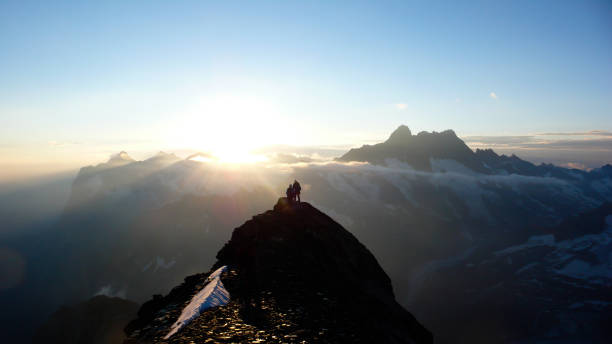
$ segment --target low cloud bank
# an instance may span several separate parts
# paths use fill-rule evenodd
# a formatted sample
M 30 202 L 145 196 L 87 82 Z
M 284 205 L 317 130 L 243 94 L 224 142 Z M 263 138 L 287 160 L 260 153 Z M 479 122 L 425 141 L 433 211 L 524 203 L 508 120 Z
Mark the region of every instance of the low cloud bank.
M 564 167 L 577 168 L 586 170 L 599 167 L 612 162 L 612 132 L 604 131 L 590 131 L 586 132 L 545 133 L 530 135 L 506 136 L 468 136 L 462 138 L 471 149 L 482 149 L 491 148 L 499 154 L 514 154 L 533 163 L 551 163 Z

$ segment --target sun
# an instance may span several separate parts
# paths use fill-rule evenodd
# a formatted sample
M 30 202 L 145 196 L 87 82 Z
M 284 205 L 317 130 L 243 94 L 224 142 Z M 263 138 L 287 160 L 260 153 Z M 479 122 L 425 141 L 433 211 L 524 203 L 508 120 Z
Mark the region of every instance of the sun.
M 264 162 L 268 160 L 267 156 L 252 153 L 241 149 L 224 149 L 219 151 L 213 152 L 213 156 L 217 158 L 220 163 L 240 164 L 249 163 L 253 163 Z
M 171 139 L 173 145 L 185 148 L 195 149 L 199 151 L 207 152 L 211 155 L 210 161 L 235 164 L 264 162 L 268 159 L 264 156 L 251 153 L 258 148 L 277 143 L 285 143 L 291 138 L 287 136 L 290 126 L 285 123 L 275 102 L 258 95 L 232 94 L 215 94 L 201 99 L 184 114 L 176 117 L 182 118 Z

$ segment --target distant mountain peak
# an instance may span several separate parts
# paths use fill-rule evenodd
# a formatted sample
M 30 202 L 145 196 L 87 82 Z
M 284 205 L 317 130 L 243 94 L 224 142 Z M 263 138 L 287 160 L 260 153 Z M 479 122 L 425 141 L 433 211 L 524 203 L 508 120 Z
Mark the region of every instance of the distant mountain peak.
M 173 153 L 167 153 L 163 151 L 159 151 L 159 152 L 147 160 L 162 161 L 177 161 L 181 159 Z
M 439 134 L 451 137 L 458 138 L 455 132 L 451 129 L 448 129 L 443 131 Z
M 452 159 L 475 171 L 485 172 L 483 165 L 476 157 L 473 151 L 451 130 L 446 130 L 440 133 L 423 131 L 414 136 L 406 125 L 400 125 L 390 136 L 387 141 L 371 146 L 364 146 L 360 148 L 352 149 L 337 160 L 342 161 L 364 161 L 375 164 L 385 165 L 388 159 L 395 159 L 407 163 L 418 170 L 432 171 L 432 159 Z
M 340 161 L 357 161 L 380 165 L 387 165 L 389 161 L 396 160 L 406 163 L 416 170 L 444 172 L 448 171 L 447 166 L 451 169 L 457 168 L 457 165 L 447 165 L 453 161 L 474 172 L 486 174 L 515 174 L 533 176 L 553 176 L 565 179 L 582 178 L 575 171 L 570 174 L 565 170 L 552 165 L 544 164 L 537 166 L 512 154 L 509 156 L 496 154 L 492 149 L 478 149 L 474 152 L 456 134 L 453 130 L 447 130 L 440 132 L 432 132 L 422 131 L 413 136 L 407 126 L 401 125 L 390 136 L 386 141 L 373 145 L 365 145 L 359 148 L 352 148 L 346 153 L 335 160 Z M 606 168 L 600 170 L 605 174 Z
M 111 156 L 108 162 L 110 163 L 113 162 L 131 162 L 135 161 L 134 159 L 129 156 L 127 152 L 123 151 L 120 152 Z
M 400 125 L 390 136 L 385 142 L 385 143 L 390 144 L 404 144 L 408 142 L 412 137 L 412 134 L 409 128 L 405 125 Z

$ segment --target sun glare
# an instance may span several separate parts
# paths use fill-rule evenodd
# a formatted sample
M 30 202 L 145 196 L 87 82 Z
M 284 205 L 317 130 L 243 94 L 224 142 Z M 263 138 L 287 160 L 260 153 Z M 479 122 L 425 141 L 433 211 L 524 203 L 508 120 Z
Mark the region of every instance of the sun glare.
M 214 153 L 209 156 L 198 155 L 190 158 L 189 160 L 198 162 L 207 163 L 239 164 L 251 163 L 255 163 L 268 161 L 267 157 L 263 155 L 252 154 L 248 152 L 226 150 L 228 151 L 218 152 Z
M 177 117 L 182 118 L 180 122 L 176 124 L 176 129 L 170 140 L 173 145 L 185 148 L 194 149 L 210 153 L 210 157 L 194 158 L 195 161 L 239 164 L 240 163 L 254 163 L 266 161 L 267 157 L 250 153 L 255 149 L 267 145 L 282 142 L 292 142 L 288 124 L 284 123 L 277 104 L 273 101 L 261 96 L 238 94 L 217 94 L 210 96 L 204 97 L 185 111 L 185 113 Z
M 266 156 L 253 154 L 249 152 L 237 150 L 233 150 L 229 149 L 231 150 L 226 150 L 213 153 L 220 163 L 251 163 L 264 162 L 268 160 Z

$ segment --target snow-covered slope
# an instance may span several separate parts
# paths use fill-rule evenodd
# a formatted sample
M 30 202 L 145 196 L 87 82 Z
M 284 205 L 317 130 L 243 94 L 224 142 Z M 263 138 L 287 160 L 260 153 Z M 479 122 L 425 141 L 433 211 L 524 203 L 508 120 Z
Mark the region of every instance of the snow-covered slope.
M 603 343 L 612 337 L 612 333 L 607 325 L 612 314 L 612 295 L 609 291 L 612 284 L 612 204 L 607 204 L 597 209 L 571 218 L 554 227 L 537 229 L 543 234 L 531 236 L 527 240 L 498 249 L 480 247 L 448 265 L 437 265 L 438 269 L 429 271 L 427 276 L 421 276 L 411 302 L 427 324 L 440 333 L 448 333 L 454 326 L 437 312 L 429 310 L 444 306 L 448 318 L 462 316 L 465 324 L 475 324 L 479 327 L 500 328 L 489 340 L 495 342 L 532 343 L 537 342 L 582 342 Z
M 171 326 L 171 330 L 164 338 L 165 340 L 169 338 L 200 315 L 201 312 L 213 307 L 223 306 L 229 301 L 230 297 L 229 293 L 225 288 L 220 278 L 221 274 L 226 271 L 227 266 L 222 266 L 215 271 L 208 277 L 206 286 L 192 298 L 188 305 L 184 308 L 176 322 Z

